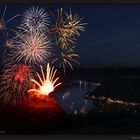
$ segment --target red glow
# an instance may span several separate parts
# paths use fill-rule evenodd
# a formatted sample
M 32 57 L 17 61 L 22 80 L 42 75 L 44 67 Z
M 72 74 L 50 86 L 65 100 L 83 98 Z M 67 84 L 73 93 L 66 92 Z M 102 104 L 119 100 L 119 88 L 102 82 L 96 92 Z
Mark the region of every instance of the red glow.
M 43 95 L 39 96 L 41 97 L 39 98 L 35 96 L 31 96 L 34 94 L 29 94 L 30 97 L 29 98 L 26 106 L 25 107 L 27 108 L 23 110 L 25 110 L 24 115 L 27 113 L 27 117 L 28 115 L 30 119 L 31 117 L 31 122 L 33 122 L 33 125 L 39 124 L 37 122 L 44 120 L 48 120 L 49 123 L 52 123 L 59 118 L 65 113 L 64 111 L 54 99 L 49 97 L 50 96 Z M 36 121 L 33 121 L 34 120 Z
M 61 114 L 63 111 L 60 107 L 58 103 L 57 104 L 56 100 L 47 95 L 40 94 L 36 92 L 37 93 L 31 94 L 29 94 L 28 103 L 28 107 L 31 108 L 33 109 L 31 110 L 40 110 L 40 111 L 42 110 L 43 111 L 44 109 L 45 113 L 46 115 L 47 113 L 47 118 L 54 119 L 55 119 L 57 115 Z
M 22 82 L 23 80 L 23 75 L 21 75 L 17 73 L 15 77 L 15 80 L 18 81 Z
M 16 81 L 20 81 L 22 83 L 27 72 L 28 73 L 30 71 L 28 66 L 24 65 L 18 65 L 20 66 L 15 65 L 17 68 L 17 70 L 15 74 L 14 79 Z

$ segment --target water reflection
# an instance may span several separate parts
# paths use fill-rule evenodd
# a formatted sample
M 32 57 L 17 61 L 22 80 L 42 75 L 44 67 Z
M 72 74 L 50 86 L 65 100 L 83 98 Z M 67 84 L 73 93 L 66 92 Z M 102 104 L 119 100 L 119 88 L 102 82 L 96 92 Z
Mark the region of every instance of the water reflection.
M 66 111 L 70 113 L 79 114 L 77 113 L 82 113 L 86 114 L 88 110 L 95 107 L 92 103 L 92 102 L 87 100 L 86 98 L 85 100 L 85 94 L 90 91 L 92 91 L 96 89 L 96 87 L 100 85 L 100 83 L 95 83 L 83 81 L 79 80 L 81 81 L 72 81 L 70 82 L 68 87 L 64 90 L 62 91 L 64 92 L 55 94 L 55 97 L 56 99 L 59 103 L 62 108 Z

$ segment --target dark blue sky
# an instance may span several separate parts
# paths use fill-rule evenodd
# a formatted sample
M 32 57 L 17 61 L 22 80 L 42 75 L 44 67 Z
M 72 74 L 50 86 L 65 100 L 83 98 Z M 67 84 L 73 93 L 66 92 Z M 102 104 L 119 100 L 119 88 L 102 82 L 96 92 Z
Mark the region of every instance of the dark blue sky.
M 74 13 L 78 13 L 79 17 L 84 17 L 83 21 L 88 23 L 85 32 L 82 32 L 80 37 L 77 43 L 77 47 L 80 58 L 81 67 L 104 67 L 108 66 L 131 67 L 140 67 L 140 5 L 77 5 L 79 4 L 71 5 L 49 5 L 40 5 L 40 7 L 44 7 L 47 10 L 55 10 L 59 7 L 63 7 L 68 12 L 70 7 Z M 8 5 L 7 12 L 6 10 L 5 21 L 16 14 L 21 13 L 31 5 Z M 18 22 L 15 20 L 8 24 L 9 28 L 13 28 Z M 2 13 L 4 8 L 2 5 L 0 8 L 0 16 Z

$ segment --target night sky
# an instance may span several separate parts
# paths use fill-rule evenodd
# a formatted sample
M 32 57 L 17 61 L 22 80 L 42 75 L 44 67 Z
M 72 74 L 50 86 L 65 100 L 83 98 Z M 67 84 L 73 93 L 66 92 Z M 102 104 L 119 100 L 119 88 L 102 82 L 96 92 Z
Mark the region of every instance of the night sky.
M 51 10 L 56 11 L 56 9 L 62 7 L 64 10 L 69 11 L 70 7 L 73 13 L 78 13 L 79 17 L 84 17 L 83 22 L 87 23 L 85 32 L 81 32 L 81 36 L 78 38 L 77 45 L 77 51 L 80 56 L 80 63 L 81 63 L 80 67 L 106 67 L 110 66 L 117 67 L 140 67 L 140 5 L 77 5 L 79 4 L 71 5 L 49 5 L 37 5 L 45 9 L 49 12 Z M 13 16 L 17 14 L 21 13 L 27 9 L 31 5 L 8 5 L 4 20 L 7 20 Z M 10 22 L 7 26 L 13 29 L 20 23 L 18 18 Z M 0 6 L 0 15 L 1 17 L 4 9 L 4 6 Z M 9 35 L 10 37 L 10 32 Z

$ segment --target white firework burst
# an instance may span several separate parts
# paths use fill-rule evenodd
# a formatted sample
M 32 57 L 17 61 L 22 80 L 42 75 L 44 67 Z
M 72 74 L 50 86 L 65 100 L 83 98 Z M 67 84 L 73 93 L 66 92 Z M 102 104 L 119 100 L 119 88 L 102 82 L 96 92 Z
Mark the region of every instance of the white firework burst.
M 50 20 L 49 16 L 45 10 L 45 9 L 37 7 L 31 7 L 23 13 L 23 17 L 21 23 L 21 24 L 18 28 L 22 30 L 22 28 L 26 29 L 26 31 L 38 31 L 42 32 L 47 30 L 45 29 L 47 29 L 49 24 L 50 24 Z
M 13 56 L 15 60 L 19 62 L 19 61 L 23 61 L 28 64 L 34 65 L 35 64 L 39 64 L 43 62 L 44 60 L 48 60 L 52 53 L 52 48 L 51 46 L 52 44 L 50 40 L 46 35 L 42 33 L 37 31 L 37 32 L 34 33 L 34 32 L 27 35 L 25 34 L 20 35 L 18 38 L 14 39 L 13 40 L 12 54 L 14 51 L 14 56 Z

